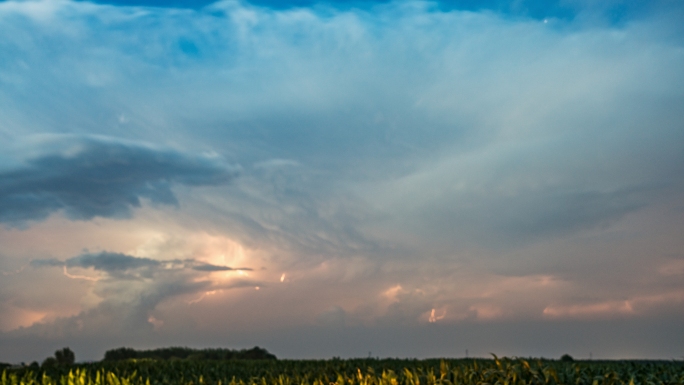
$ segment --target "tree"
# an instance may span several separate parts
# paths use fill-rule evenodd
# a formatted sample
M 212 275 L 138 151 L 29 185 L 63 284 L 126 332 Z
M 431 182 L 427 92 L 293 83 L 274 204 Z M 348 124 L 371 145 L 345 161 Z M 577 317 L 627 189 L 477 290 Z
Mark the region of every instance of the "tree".
M 104 359 L 106 361 L 114 361 L 131 359 L 138 358 L 137 351 L 131 348 L 123 347 L 119 348 L 106 351 Z
M 70 348 L 66 347 L 64 348 L 56 351 L 55 354 L 55 358 L 57 362 L 58 365 L 73 365 L 75 362 L 75 354 Z
M 47 357 L 42 363 L 42 368 L 46 368 L 53 367 L 57 365 L 57 360 L 54 358 L 56 357 Z
M 565 354 L 561 356 L 560 360 L 563 362 L 572 362 L 574 361 L 573 357 L 568 354 Z

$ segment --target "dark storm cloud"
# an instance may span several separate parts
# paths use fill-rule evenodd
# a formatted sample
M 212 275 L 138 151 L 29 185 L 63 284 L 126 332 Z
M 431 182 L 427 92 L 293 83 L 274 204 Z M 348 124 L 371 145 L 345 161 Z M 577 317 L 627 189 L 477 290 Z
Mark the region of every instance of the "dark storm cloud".
M 208 264 L 198 264 L 200 265 L 193 266 L 192 269 L 198 271 L 210 272 L 217 271 L 224 271 L 237 270 L 226 266 L 220 266 Z M 238 269 L 241 270 L 252 270 L 250 269 Z
M 193 186 L 207 186 L 227 183 L 237 175 L 237 170 L 218 156 L 189 154 L 169 148 L 105 137 L 89 136 L 61 135 L 41 138 L 27 148 L 27 152 L 32 155 L 18 164 L 0 170 L 0 222 L 11 224 L 21 224 L 27 221 L 44 219 L 55 211 L 63 210 L 70 219 L 87 220 L 97 217 L 127 218 L 132 216 L 132 209 L 141 205 L 141 197 L 157 204 L 178 205 L 177 200 L 172 190 L 174 184 Z
M 121 271 L 146 267 L 155 267 L 160 265 L 160 262 L 149 258 L 141 258 L 129 256 L 124 254 L 103 252 L 99 254 L 86 254 L 66 260 L 66 267 L 73 267 L 92 268 L 96 270 L 112 272 L 113 271 Z
M 251 271 L 251 268 L 234 268 L 226 266 L 209 264 L 192 259 L 161 261 L 148 258 L 132 256 L 120 253 L 106 252 L 102 252 L 96 254 L 88 253 L 73 257 L 63 261 L 53 258 L 49 259 L 38 259 L 31 261 L 31 265 L 35 267 L 75 267 L 87 269 L 91 268 L 98 271 L 103 271 L 112 274 L 133 270 L 146 268 L 150 269 L 169 270 L 178 270 L 189 269 L 201 272 L 228 271 L 238 270 Z

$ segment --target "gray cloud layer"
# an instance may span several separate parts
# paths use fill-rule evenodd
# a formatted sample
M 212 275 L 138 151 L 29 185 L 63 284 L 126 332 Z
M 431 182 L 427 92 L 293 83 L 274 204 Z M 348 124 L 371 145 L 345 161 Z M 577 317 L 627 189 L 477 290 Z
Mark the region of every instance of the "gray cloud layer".
M 102 271 L 111 274 L 144 268 L 159 269 L 177 269 L 189 268 L 196 271 L 207 272 L 239 270 L 244 271 L 251 271 L 251 268 L 241 268 L 235 269 L 231 267 L 210 264 L 190 259 L 179 260 L 179 259 L 163 261 L 147 258 L 130 256 L 122 253 L 102 252 L 95 254 L 87 253 L 63 261 L 56 259 L 37 259 L 31 261 L 31 265 L 37 267 L 45 266 L 56 267 L 77 267 L 86 269 L 91 268 L 97 271 Z
M 30 156 L 13 167 L 0 167 L 0 221 L 11 224 L 43 219 L 55 211 L 63 210 L 70 219 L 88 220 L 96 216 L 120 218 L 130 218 L 132 208 L 140 207 L 142 197 L 159 204 L 178 205 L 177 199 L 171 189 L 174 184 L 193 186 L 217 185 L 227 183 L 236 176 L 237 169 L 227 164 L 217 156 L 188 154 L 168 148 L 104 137 L 88 136 L 46 136 L 37 138 L 35 144 L 23 148 Z

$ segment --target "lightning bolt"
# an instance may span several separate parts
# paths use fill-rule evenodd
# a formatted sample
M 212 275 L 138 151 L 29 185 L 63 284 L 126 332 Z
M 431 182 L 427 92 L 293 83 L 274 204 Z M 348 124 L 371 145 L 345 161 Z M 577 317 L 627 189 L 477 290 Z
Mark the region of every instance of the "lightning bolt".
M 73 275 L 69 273 L 68 274 L 67 267 L 63 265 L 63 274 L 67 277 L 71 279 L 79 279 L 93 281 L 99 281 L 100 278 L 86 276 L 80 275 Z
M 186 303 L 191 304 L 197 303 L 201 301 L 207 296 L 216 294 L 218 292 L 215 290 L 211 291 L 204 292 L 200 297 L 199 297 Z
M 442 315 L 438 316 L 436 316 L 436 310 L 433 308 L 431 311 L 431 313 L 428 320 L 430 323 L 434 323 L 441 319 L 445 318 L 446 314 L 446 310 L 443 311 Z

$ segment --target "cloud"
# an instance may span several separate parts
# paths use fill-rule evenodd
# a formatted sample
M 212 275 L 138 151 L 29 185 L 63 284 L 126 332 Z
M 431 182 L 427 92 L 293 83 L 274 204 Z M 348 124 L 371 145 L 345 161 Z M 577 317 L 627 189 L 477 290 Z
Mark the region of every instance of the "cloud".
M 317 317 L 317 322 L 323 325 L 333 327 L 343 327 L 345 323 L 345 316 L 346 314 L 344 309 L 338 306 L 333 306 L 320 313 Z
M 177 259 L 162 261 L 149 258 L 131 256 L 126 254 L 109 252 L 101 252 L 96 254 L 88 253 L 73 257 L 63 261 L 54 258 L 46 259 L 36 259 L 31 261 L 31 265 L 35 267 L 74 267 L 86 269 L 92 268 L 94 270 L 114 274 L 131 270 L 143 269 L 174 270 L 190 269 L 195 271 L 204 272 L 231 271 L 235 270 L 246 271 L 254 270 L 250 268 L 241 268 L 235 269 L 231 267 L 210 264 L 192 259 Z
M 445 10 L 457 10 L 479 12 L 495 12 L 510 17 L 544 19 L 563 19 L 586 18 L 590 17 L 612 23 L 619 23 L 638 18 L 665 6 L 673 6 L 672 2 L 662 1 L 647 1 L 641 0 L 628 2 L 617 0 L 606 1 L 566 0 L 541 1 L 537 0 L 521 0 L 513 2 L 502 0 L 481 0 L 477 1 L 467 0 L 438 0 L 430 2 L 440 9 Z M 348 10 L 352 8 L 370 8 L 387 2 L 386 0 L 355 2 L 350 2 L 339 0 L 252 0 L 246 3 L 257 6 L 278 10 L 308 7 L 329 7 L 338 10 Z M 96 3 L 124 6 L 138 6 L 198 9 L 209 6 L 216 2 L 209 0 L 194 1 L 186 0 L 98 0 Z
M 102 252 L 98 254 L 85 254 L 77 257 L 71 258 L 66 261 L 66 266 L 71 267 L 92 268 L 98 270 L 109 272 L 129 270 L 145 267 L 155 267 L 160 265 L 159 261 L 147 258 L 139 258 L 117 253 Z
M 31 262 L 31 266 L 38 267 L 62 267 L 66 265 L 66 263 L 58 259 L 54 258 L 49 258 L 51 259 L 46 259 L 32 260 Z
M 26 314 L 24 322 L 31 321 L 22 328 L 16 328 L 9 333 L 16 336 L 29 335 L 50 335 L 66 338 L 81 335 L 95 336 L 99 335 L 116 337 L 123 333 L 132 333 L 140 337 L 161 327 L 153 313 L 164 303 L 188 305 L 192 298 L 203 297 L 209 293 L 225 293 L 235 289 L 265 285 L 264 283 L 238 274 L 215 277 L 211 273 L 234 271 L 231 267 L 211 264 L 193 259 L 158 260 L 119 253 L 103 252 L 83 254 L 62 261 L 57 259 L 36 259 L 31 262 L 32 267 L 62 267 L 66 278 L 78 283 L 80 279 L 93 277 L 67 273 L 66 269 L 87 269 L 101 274 L 98 278 L 80 282 L 88 286 L 88 293 L 85 297 L 93 297 L 97 300 L 83 301 L 79 310 L 69 315 L 59 314 L 43 307 L 43 312 L 34 309 L 32 313 L 42 313 L 44 317 L 30 318 L 29 309 L 39 307 L 27 300 L 18 300 L 15 295 L 0 303 L 17 314 L 16 306 Z M 36 273 L 43 273 L 45 269 L 32 269 Z M 252 271 L 251 267 L 238 270 Z
M 228 271 L 235 270 L 235 269 L 225 266 L 219 266 L 208 264 L 201 264 L 197 265 L 192 267 L 192 268 L 197 271 L 213 272 L 214 271 Z M 242 270 L 252 270 L 250 269 L 239 269 Z
M 0 75 L 0 216 L 3 271 L 17 271 L 31 259 L 35 268 L 2 277 L 0 295 L 8 329 L 39 322 L 23 331 L 28 335 L 107 331 L 113 340 L 153 341 L 138 333 L 168 333 L 160 343 L 204 334 L 213 345 L 219 336 L 248 336 L 319 326 L 340 331 L 335 340 L 351 344 L 364 339 L 345 338 L 344 330 L 371 325 L 434 338 L 407 342 L 404 352 L 427 351 L 438 335 L 421 328 L 499 322 L 489 335 L 501 335 L 511 321 L 581 319 L 605 305 L 607 317 L 654 318 L 681 299 L 666 295 L 642 312 L 626 313 L 619 310 L 624 300 L 681 292 L 681 268 L 662 254 L 681 255 L 684 132 L 681 128 L 684 83 L 681 18 L 655 12 L 606 23 L 584 1 L 564 2 L 574 16 L 535 20 L 540 3 L 523 1 L 500 9 L 501 1 L 473 7 L 401 1 L 359 7 L 263 8 L 233 1 L 218 2 L 200 10 L 104 6 L 87 2 L 8 2 L 0 5 Z M 213 150 L 246 167 L 236 179 L 237 168 L 209 152 Z M 83 248 L 113 252 L 78 254 Z M 313 341 L 309 346 L 337 346 Z
M 216 155 L 195 155 L 165 147 L 101 136 L 46 135 L 32 138 L 23 150 L 30 155 L 18 165 L 0 168 L 0 221 L 10 224 L 17 224 L 44 219 L 52 213 L 61 210 L 72 220 L 89 220 L 95 217 L 131 218 L 133 208 L 140 207 L 142 198 L 148 199 L 153 203 L 167 205 L 179 205 L 172 189 L 173 185 L 208 186 L 229 183 L 237 174 L 237 168 L 229 165 Z

